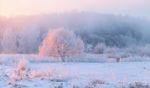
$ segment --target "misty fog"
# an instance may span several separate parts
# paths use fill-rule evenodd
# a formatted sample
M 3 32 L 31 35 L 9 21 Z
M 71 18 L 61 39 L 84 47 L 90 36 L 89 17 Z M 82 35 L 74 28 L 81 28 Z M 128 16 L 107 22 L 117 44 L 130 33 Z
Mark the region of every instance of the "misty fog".
M 51 30 L 57 28 L 62 28 L 73 30 L 77 35 L 81 37 L 85 44 L 85 46 L 89 44 L 93 46 L 94 46 L 99 43 L 103 43 L 107 46 L 112 47 L 124 48 L 129 47 L 133 45 L 142 46 L 146 45 L 150 43 L 150 38 L 149 40 L 150 34 L 150 21 L 144 18 L 140 18 L 128 16 L 105 14 L 94 13 L 86 12 L 72 13 L 74 12 L 71 13 L 53 14 L 49 15 L 33 16 L 24 16 L 9 18 L 0 17 L 0 52 L 3 53 L 37 53 L 39 47 L 46 36 L 49 30 Z

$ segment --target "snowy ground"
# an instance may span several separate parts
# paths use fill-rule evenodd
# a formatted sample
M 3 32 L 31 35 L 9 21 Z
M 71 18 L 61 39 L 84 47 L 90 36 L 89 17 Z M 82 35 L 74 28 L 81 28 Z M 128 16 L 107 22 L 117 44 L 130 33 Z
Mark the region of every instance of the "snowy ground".
M 150 62 L 130 62 L 110 63 L 103 63 L 75 62 L 64 62 L 66 63 L 58 62 L 34 62 L 30 61 L 29 63 L 28 61 L 27 68 L 29 69 L 28 74 L 33 76 L 31 76 L 20 80 L 16 80 L 14 84 L 10 84 L 11 78 L 8 76 L 13 75 L 12 71 L 14 70 L 16 66 L 15 62 L 11 64 L 1 63 L 0 66 L 0 88 L 123 88 L 124 85 L 126 87 L 124 88 L 128 88 L 129 85 L 136 82 L 140 82 L 145 84 L 149 84 L 150 82 Z

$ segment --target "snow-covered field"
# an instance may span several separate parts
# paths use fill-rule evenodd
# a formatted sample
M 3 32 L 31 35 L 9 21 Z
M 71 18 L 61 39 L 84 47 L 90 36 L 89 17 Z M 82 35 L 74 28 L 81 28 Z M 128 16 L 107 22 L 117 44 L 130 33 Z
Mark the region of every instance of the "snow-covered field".
M 16 75 L 17 73 L 16 69 L 18 69 L 17 65 L 19 63 L 16 59 L 16 61 L 12 61 L 11 62 L 11 57 L 9 57 L 10 60 L 6 60 L 6 63 L 3 59 L 3 62 L 2 60 L 4 56 L 1 56 L 0 71 L 0 88 L 127 88 L 132 84 L 139 82 L 145 84 L 145 85 L 150 83 L 150 62 L 147 61 L 143 62 L 122 62 L 118 63 L 112 62 L 114 63 L 108 63 L 80 62 L 54 62 L 28 61 L 25 65 L 25 73 L 21 73 L 26 75 L 20 79 L 18 75 Z M 10 63 L 8 64 L 7 65 L 7 61 Z M 146 88 L 148 87 L 144 87 L 142 88 Z M 25 63 L 20 63 L 22 64 L 24 64 Z

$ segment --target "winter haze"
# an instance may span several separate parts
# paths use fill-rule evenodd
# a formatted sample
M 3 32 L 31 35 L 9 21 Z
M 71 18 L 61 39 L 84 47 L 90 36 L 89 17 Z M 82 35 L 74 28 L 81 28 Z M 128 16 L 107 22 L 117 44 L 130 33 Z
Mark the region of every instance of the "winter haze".
M 150 0 L 0 0 L 0 88 L 150 88 L 150 76 L 149 78 L 150 70 Z

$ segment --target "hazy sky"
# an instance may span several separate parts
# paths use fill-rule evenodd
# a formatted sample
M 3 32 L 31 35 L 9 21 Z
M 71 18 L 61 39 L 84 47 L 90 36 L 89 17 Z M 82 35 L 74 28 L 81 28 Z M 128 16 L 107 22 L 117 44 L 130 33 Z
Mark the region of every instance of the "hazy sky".
M 150 0 L 0 0 L 0 15 L 8 16 L 25 15 L 45 14 L 53 13 L 54 12 L 58 12 L 58 13 L 62 12 L 66 12 L 74 10 L 79 11 L 89 11 L 105 13 L 106 13 L 125 14 L 141 16 L 150 16 Z

